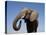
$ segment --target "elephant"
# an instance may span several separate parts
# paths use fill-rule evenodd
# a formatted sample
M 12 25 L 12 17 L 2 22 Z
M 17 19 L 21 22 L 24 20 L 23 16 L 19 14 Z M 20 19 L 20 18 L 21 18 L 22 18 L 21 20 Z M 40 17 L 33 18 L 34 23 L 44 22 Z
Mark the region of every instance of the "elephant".
M 38 20 L 37 19 L 38 19 L 38 13 L 36 11 L 32 10 L 33 9 L 25 8 L 21 10 L 21 12 L 16 16 L 16 18 L 14 19 L 14 21 L 13 21 L 13 28 L 14 30 L 19 31 L 19 29 L 21 29 L 21 20 L 18 26 L 18 29 L 16 26 L 18 20 L 21 19 L 21 18 L 25 20 L 26 23 L 27 33 L 37 32 L 37 28 L 38 28 Z M 22 17 L 23 17 L 23 18 Z

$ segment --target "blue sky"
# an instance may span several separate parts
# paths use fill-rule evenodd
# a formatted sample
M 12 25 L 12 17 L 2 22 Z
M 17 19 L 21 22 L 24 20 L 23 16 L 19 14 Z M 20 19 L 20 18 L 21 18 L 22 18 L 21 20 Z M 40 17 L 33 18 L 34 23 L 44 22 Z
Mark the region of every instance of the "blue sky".
M 12 1 L 8 1 L 7 4 L 7 31 L 8 33 L 12 33 L 13 32 L 14 34 L 14 30 L 12 25 L 13 23 L 13 21 L 16 16 L 20 11 L 21 9 L 25 7 L 30 8 L 36 10 L 37 10 L 38 14 L 39 12 L 38 22 L 39 26 L 38 27 L 38 32 L 44 32 L 45 26 L 44 28 L 45 24 L 45 21 L 44 23 L 45 18 L 44 20 L 45 16 L 44 13 L 45 15 L 44 10 L 44 3 L 30 3 L 32 2 L 29 3 L 25 2 L 27 3 L 23 2 L 18 2 Z M 16 31 L 15 30 L 15 32 L 16 32 Z

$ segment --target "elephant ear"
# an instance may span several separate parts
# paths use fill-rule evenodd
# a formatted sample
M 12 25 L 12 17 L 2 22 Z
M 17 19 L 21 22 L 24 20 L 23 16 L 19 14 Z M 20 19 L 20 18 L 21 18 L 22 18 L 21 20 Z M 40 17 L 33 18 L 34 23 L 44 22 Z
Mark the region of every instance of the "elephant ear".
M 33 11 L 30 17 L 30 21 L 32 21 L 37 20 L 38 16 L 38 12 L 34 11 L 34 13 Z

